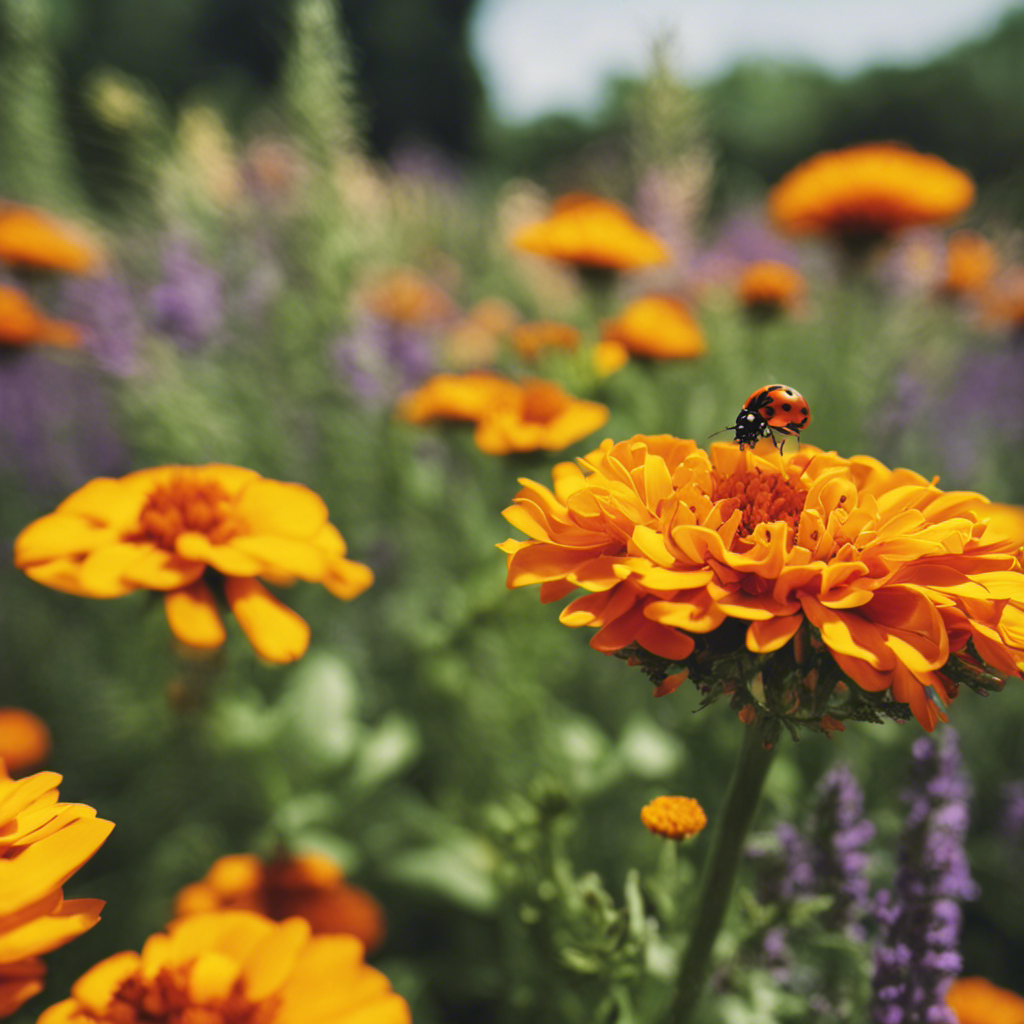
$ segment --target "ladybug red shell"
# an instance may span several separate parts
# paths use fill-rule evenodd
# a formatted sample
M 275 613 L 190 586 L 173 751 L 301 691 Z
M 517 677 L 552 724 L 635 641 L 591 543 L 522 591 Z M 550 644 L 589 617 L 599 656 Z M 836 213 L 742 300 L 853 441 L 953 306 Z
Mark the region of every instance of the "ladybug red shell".
M 793 388 L 782 384 L 773 384 L 763 386 L 750 395 L 737 417 L 735 427 L 727 428 L 735 430 L 735 439 L 741 447 L 754 445 L 763 437 L 771 437 L 775 443 L 774 431 L 790 436 L 797 436 L 810 422 L 809 406 L 805 398 Z

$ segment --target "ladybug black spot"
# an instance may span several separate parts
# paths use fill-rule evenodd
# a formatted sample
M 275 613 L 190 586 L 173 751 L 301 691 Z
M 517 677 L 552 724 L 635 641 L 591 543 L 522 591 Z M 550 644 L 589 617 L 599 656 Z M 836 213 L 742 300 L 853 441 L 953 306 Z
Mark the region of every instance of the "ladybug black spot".
M 802 407 L 800 411 L 802 415 L 807 415 L 808 413 L 808 408 L 806 407 Z
M 790 411 L 792 407 L 790 403 L 783 403 L 782 405 L 782 409 L 787 412 L 789 412 Z

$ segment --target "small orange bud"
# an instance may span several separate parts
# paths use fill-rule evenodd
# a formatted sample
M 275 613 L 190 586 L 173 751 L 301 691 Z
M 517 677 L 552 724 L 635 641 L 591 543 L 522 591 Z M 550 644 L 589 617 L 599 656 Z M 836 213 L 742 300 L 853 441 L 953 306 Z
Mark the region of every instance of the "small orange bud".
M 20 708 L 0 708 L 0 759 L 12 776 L 17 777 L 42 764 L 49 756 L 52 746 L 51 734 L 46 724 L 35 714 Z
M 740 711 L 738 715 L 740 721 L 747 725 L 753 725 L 757 719 L 757 715 L 756 711 L 752 705 L 745 705 Z
M 689 670 L 685 670 L 668 676 L 655 688 L 653 695 L 659 697 L 670 694 L 680 687 L 689 677 Z
M 677 841 L 687 839 L 697 834 L 707 826 L 706 814 L 697 800 L 689 797 L 664 795 L 657 797 L 641 809 L 641 821 L 648 830 L 655 834 Z
M 823 730 L 829 735 L 835 731 L 845 731 L 845 724 L 841 721 L 830 715 L 826 715 L 822 717 L 820 724 Z

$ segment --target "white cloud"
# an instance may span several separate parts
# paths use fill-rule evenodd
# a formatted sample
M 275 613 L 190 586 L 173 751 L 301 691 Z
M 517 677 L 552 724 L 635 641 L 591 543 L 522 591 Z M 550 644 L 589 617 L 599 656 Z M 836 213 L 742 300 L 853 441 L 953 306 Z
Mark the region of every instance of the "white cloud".
M 646 64 L 653 38 L 671 31 L 684 73 L 698 79 L 718 73 L 742 57 L 759 56 L 812 61 L 839 72 L 851 72 L 872 63 L 919 61 L 953 44 L 988 30 L 1014 3 L 1010 0 L 843 0 L 547 0 L 484 0 L 473 25 L 474 45 L 498 112 L 511 119 L 527 118 L 552 109 L 590 110 L 599 101 L 603 82 L 610 73 L 638 74 Z

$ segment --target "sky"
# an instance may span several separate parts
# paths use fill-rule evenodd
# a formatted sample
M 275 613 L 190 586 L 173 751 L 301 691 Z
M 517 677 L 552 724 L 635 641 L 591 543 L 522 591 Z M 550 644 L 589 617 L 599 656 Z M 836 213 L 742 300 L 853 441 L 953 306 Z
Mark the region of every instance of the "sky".
M 1013 0 L 482 0 L 473 24 L 473 45 L 496 111 L 507 121 L 524 120 L 556 109 L 587 113 L 601 102 L 603 81 L 611 74 L 642 74 L 654 38 L 670 32 L 678 68 L 695 82 L 716 75 L 743 58 L 754 56 L 809 61 L 839 73 L 850 73 L 876 63 L 916 63 L 992 28 L 1004 12 L 1017 5 Z

